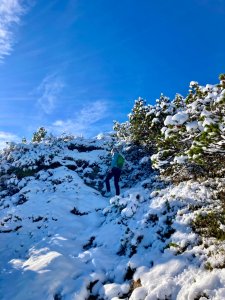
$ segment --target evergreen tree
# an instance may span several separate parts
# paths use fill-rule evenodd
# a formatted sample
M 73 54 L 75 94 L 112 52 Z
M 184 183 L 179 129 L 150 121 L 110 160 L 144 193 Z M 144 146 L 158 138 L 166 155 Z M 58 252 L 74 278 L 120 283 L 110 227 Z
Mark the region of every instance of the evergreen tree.
M 38 132 L 34 132 L 32 139 L 32 142 L 40 142 L 45 138 L 47 134 L 47 131 L 44 127 L 40 127 L 37 131 Z
M 158 146 L 158 152 L 153 158 L 154 166 L 158 168 L 163 172 L 172 176 L 178 173 L 182 177 L 181 169 L 187 171 L 196 177 L 202 175 L 210 174 L 210 176 L 221 176 L 225 171 L 225 163 L 224 159 L 225 147 L 224 135 L 225 127 L 225 108 L 224 104 L 225 93 L 223 84 L 217 85 L 207 85 L 203 87 L 196 82 L 191 82 L 189 93 L 185 100 L 185 105 L 181 105 L 180 110 L 176 114 L 165 119 L 163 131 L 163 135 Z
M 224 160 L 225 149 L 225 74 L 220 74 L 220 84 L 201 86 L 195 81 L 190 82 L 190 89 L 186 99 L 177 93 L 175 97 L 172 101 L 163 95 L 157 100 L 155 105 L 147 105 L 145 101 L 141 98 L 135 101 L 134 107 L 129 115 L 129 121 L 119 124 L 117 121 L 114 126 L 118 137 L 153 150 L 152 162 L 154 167 L 160 170 L 161 174 L 165 174 L 170 176 L 179 180 L 186 178 L 202 176 L 221 176 L 225 175 L 225 158 Z

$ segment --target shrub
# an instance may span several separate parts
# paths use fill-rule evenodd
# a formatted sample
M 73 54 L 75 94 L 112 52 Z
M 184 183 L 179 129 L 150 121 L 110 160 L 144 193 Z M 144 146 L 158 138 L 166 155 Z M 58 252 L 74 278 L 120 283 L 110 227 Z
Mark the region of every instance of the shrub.
M 220 228 L 220 224 L 221 224 L 225 225 L 225 211 L 221 212 L 223 213 L 213 212 L 212 211 L 208 213 L 203 215 L 199 214 L 192 223 L 192 228 L 193 226 L 194 231 L 206 237 L 214 237 L 217 239 L 221 240 L 225 240 L 225 232 Z
M 34 132 L 32 139 L 32 142 L 40 142 L 46 137 L 47 133 L 46 129 L 44 127 L 40 127 L 37 131 L 38 132 Z
M 134 107 L 129 115 L 129 121 L 119 124 L 117 121 L 114 128 L 118 137 L 142 146 L 154 153 L 152 160 L 153 167 L 172 179 L 176 178 L 177 181 L 191 178 L 206 177 L 224 177 L 225 173 L 225 161 L 224 157 L 225 149 L 225 78 L 225 74 L 220 74 L 220 84 L 201 86 L 193 80 L 190 84 L 190 89 L 186 99 L 177 93 L 175 98 L 171 101 L 163 95 L 157 100 L 155 105 L 147 105 L 145 100 L 141 98 L 135 101 Z

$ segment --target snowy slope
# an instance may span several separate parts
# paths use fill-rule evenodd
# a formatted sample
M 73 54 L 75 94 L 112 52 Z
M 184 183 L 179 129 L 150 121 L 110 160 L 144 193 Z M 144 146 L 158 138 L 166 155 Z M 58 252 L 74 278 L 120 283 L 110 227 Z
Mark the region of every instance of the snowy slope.
M 108 151 L 110 140 L 80 140 L 74 141 L 61 141 L 31 145 L 20 145 L 1 155 L 0 230 L 0 299 L 5 300 L 73 299 L 77 300 L 94 299 L 171 300 L 175 299 L 184 300 L 209 299 L 220 300 L 225 299 L 225 267 L 224 243 L 211 238 L 203 238 L 193 231 L 191 224 L 196 215 L 218 207 L 219 203 L 214 198 L 214 192 L 209 181 L 201 184 L 193 181 L 186 182 L 175 186 L 161 181 L 156 173 L 152 173 L 145 178 L 142 173 L 147 160 L 139 158 L 140 165 L 133 166 L 134 160 L 128 162 L 130 174 L 128 179 L 124 178 L 121 196 L 109 199 L 102 196 L 103 191 L 101 184 L 109 162 Z M 127 157 L 132 157 L 127 146 Z M 127 185 L 130 179 L 132 186 Z M 138 178 L 136 182 L 130 178 Z

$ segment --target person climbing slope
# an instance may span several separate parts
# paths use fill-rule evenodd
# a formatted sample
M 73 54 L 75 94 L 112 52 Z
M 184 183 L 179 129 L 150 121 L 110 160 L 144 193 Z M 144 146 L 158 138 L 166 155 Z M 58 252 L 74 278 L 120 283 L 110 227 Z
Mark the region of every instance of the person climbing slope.
M 114 184 L 116 191 L 116 195 L 120 195 L 120 190 L 119 181 L 123 165 L 125 160 L 124 158 L 119 152 L 118 148 L 114 147 L 111 151 L 112 158 L 111 165 L 111 166 L 108 172 L 107 173 L 105 181 L 106 185 L 106 189 L 107 191 L 105 195 L 106 196 L 111 196 L 110 180 L 113 176 L 114 178 Z

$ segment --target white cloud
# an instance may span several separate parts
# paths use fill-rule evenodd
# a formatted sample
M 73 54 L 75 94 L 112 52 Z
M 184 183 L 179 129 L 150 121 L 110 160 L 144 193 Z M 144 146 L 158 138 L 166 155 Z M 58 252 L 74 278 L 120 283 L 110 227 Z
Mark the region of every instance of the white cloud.
M 2 61 L 5 56 L 10 54 L 12 50 L 12 47 L 14 42 L 14 38 L 13 34 L 14 26 L 18 25 L 20 22 L 21 16 L 24 14 L 25 10 L 22 4 L 23 0 L 0 0 L 0 62 Z
M 13 134 L 8 132 L 0 131 L 0 149 L 2 149 L 6 147 L 6 142 L 18 142 L 22 140 L 17 136 Z
M 94 124 L 106 118 L 107 114 L 107 105 L 106 101 L 101 101 L 99 100 L 89 104 L 78 112 L 76 114 L 74 118 L 65 120 L 66 121 L 60 120 L 56 120 L 50 128 L 50 130 L 58 134 L 63 132 L 70 133 L 78 135 L 87 133 L 89 135 L 88 133 L 93 132 L 93 128 Z
M 37 90 L 41 95 L 38 100 L 37 103 L 43 111 L 47 114 L 51 114 L 53 111 L 55 107 L 56 102 L 61 91 L 65 85 L 64 84 L 62 80 L 58 75 L 54 74 L 52 74 L 45 77 L 40 85 Z

